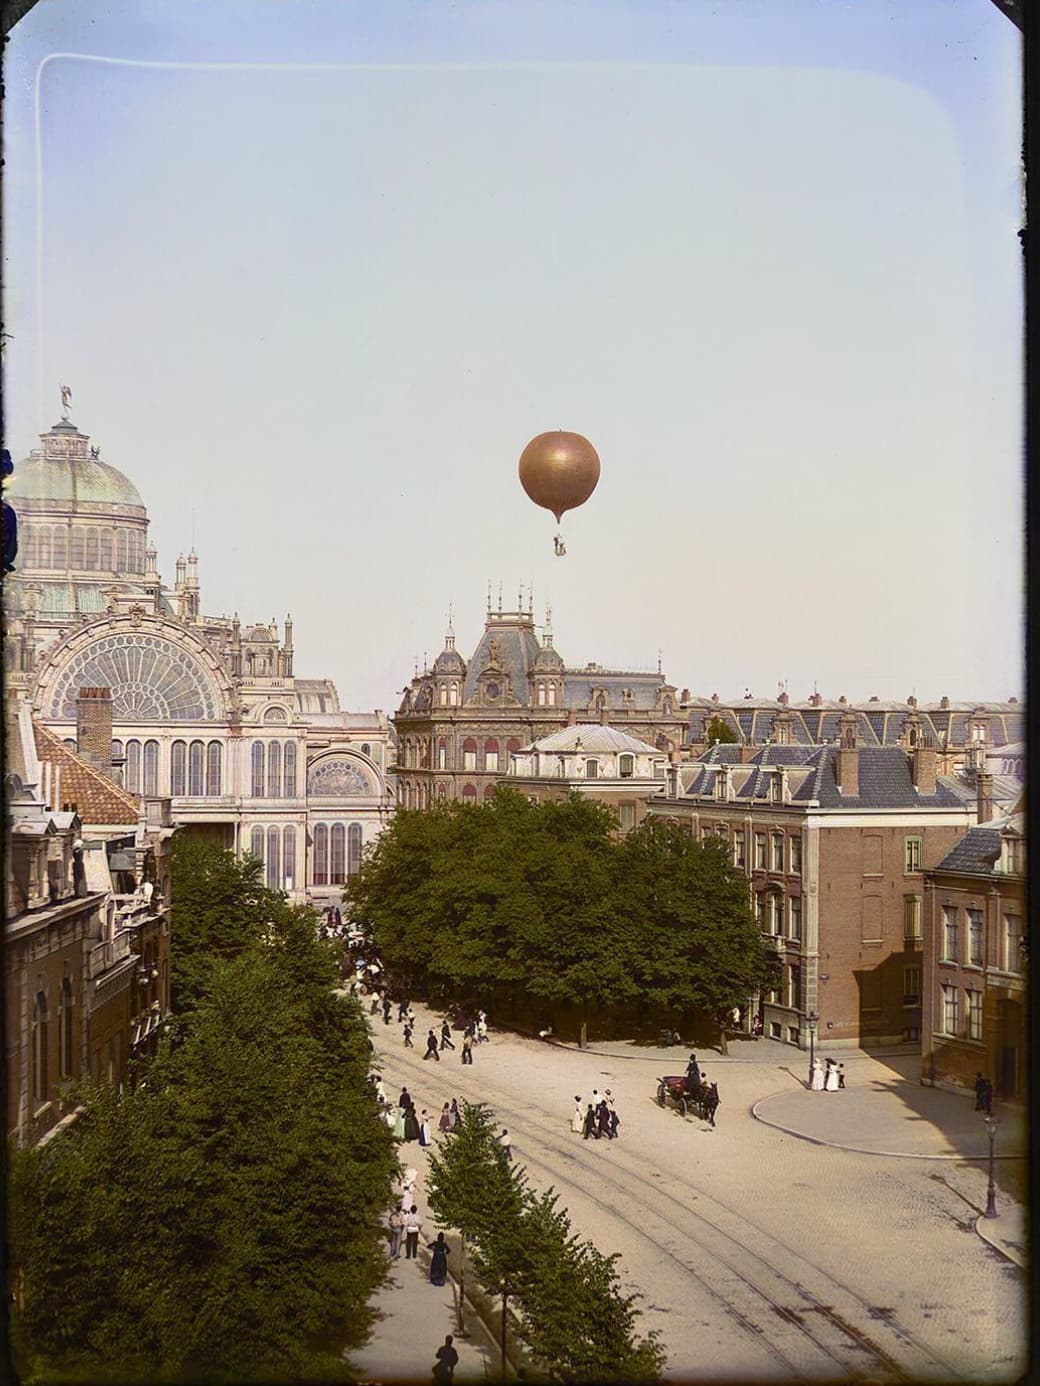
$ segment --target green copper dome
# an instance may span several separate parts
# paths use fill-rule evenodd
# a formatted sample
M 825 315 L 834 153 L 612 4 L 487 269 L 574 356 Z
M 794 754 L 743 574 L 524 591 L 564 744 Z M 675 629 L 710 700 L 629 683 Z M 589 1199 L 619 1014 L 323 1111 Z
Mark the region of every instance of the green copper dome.
M 89 438 L 67 421 L 62 421 L 41 437 L 42 448 L 17 465 L 9 484 L 9 493 L 16 504 L 18 500 L 33 502 L 33 510 L 52 502 L 63 507 L 74 506 L 79 502 L 101 505 L 132 506 L 144 511 L 144 503 L 136 487 L 122 472 L 99 459 L 95 449 L 88 452 Z

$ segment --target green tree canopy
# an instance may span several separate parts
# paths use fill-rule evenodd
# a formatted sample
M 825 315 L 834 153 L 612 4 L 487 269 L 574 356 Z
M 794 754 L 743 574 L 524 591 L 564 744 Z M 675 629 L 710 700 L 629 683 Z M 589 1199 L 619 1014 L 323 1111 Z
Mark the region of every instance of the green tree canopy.
M 709 746 L 716 742 L 723 744 L 732 744 L 739 743 L 739 737 L 732 727 L 720 716 L 716 713 L 712 717 L 706 729 L 705 738 Z

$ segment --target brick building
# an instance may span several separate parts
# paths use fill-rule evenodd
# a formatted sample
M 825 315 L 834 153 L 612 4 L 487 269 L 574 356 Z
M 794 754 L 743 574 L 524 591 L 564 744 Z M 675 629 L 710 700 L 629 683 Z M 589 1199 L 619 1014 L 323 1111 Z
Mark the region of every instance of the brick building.
M 883 1044 L 918 1038 L 921 1025 L 922 917 L 925 868 L 937 864 L 974 821 L 975 804 L 952 780 L 937 773 L 935 749 L 921 744 L 911 753 L 896 747 L 859 746 L 856 718 L 849 713 L 839 723 L 840 744 L 818 747 L 717 745 L 692 764 L 670 766 L 666 794 L 648 801 L 648 812 L 684 824 L 697 837 L 721 836 L 729 842 L 735 864 L 745 871 L 761 931 L 782 962 L 781 987 L 748 1003 L 761 1009 L 764 1034 L 806 1048 L 808 1041 L 807 1016 L 814 1010 L 819 1016 L 819 1032 L 828 1044 Z
M 560 730 L 511 756 L 506 783 L 537 803 L 561 799 L 574 792 L 608 806 L 617 818 L 620 830 L 625 833 L 638 825 L 646 815 L 648 798 L 665 790 L 666 759 L 661 750 L 608 725 L 579 723 Z
M 1027 950 L 1024 815 L 1020 812 L 998 818 L 992 817 L 988 782 L 980 783 L 978 822 L 926 873 L 924 893 L 922 1072 L 926 1083 L 971 1088 L 979 1071 L 993 1082 L 997 1096 L 1005 1100 L 1024 1101 L 1027 1081 Z
M 445 646 L 432 665 L 414 676 L 393 719 L 398 741 L 398 804 L 408 808 L 423 808 L 438 799 L 480 800 L 490 797 L 509 769 L 510 757 L 560 729 L 581 722 L 607 723 L 667 755 L 678 750 L 685 722 L 675 690 L 660 672 L 609 670 L 593 662 L 581 668 L 569 668 L 555 648 L 548 620 L 539 638 L 530 606 L 512 612 L 492 609 L 489 600 L 484 632 L 471 658 L 466 662 L 455 648 L 454 631 L 449 629 Z

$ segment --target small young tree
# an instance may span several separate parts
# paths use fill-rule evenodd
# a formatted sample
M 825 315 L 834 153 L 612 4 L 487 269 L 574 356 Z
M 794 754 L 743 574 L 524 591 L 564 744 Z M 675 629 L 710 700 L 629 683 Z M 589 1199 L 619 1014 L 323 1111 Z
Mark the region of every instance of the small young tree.
M 739 742 L 739 736 L 726 721 L 716 713 L 712 717 L 706 729 L 706 740 L 709 747 L 716 742 L 722 744 L 734 744 Z

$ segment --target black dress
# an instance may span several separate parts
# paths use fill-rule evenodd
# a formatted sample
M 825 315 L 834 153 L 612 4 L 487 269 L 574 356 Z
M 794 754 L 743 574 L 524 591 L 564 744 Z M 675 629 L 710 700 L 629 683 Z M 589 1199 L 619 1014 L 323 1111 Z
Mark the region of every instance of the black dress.
M 409 1106 L 405 1109 L 404 1124 L 404 1137 L 405 1141 L 419 1140 L 419 1126 L 413 1106 Z
M 433 1252 L 430 1271 L 430 1282 L 435 1285 L 442 1286 L 446 1283 L 447 1269 L 447 1257 L 449 1249 L 443 1240 L 439 1239 L 428 1246 Z

